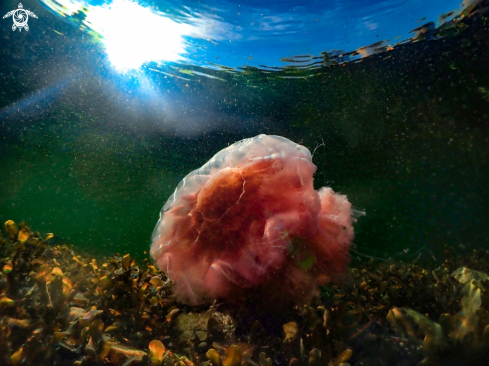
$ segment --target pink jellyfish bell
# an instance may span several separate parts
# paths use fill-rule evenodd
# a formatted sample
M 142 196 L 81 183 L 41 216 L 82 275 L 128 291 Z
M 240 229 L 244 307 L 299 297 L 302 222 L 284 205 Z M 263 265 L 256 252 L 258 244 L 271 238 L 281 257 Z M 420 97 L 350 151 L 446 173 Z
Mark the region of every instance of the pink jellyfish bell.
M 152 236 L 151 255 L 158 267 L 166 272 L 175 285 L 175 294 L 183 303 L 200 304 L 217 299 L 235 300 L 254 292 L 265 300 L 296 303 L 308 301 L 317 294 L 319 285 L 336 279 L 345 273 L 349 262 L 349 249 L 354 236 L 351 205 L 345 196 L 334 193 L 332 189 L 324 187 L 317 191 L 313 188 L 313 175 L 316 170 L 309 150 L 283 137 L 264 134 L 237 142 L 219 152 L 200 168 L 188 174 L 181 182 L 164 206 Z

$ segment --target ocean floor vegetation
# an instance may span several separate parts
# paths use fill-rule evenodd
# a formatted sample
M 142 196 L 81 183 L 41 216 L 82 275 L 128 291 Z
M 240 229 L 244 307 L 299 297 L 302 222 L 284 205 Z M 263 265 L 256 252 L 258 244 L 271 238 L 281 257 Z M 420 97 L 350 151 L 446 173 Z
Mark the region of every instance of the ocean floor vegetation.
M 174 294 L 173 283 L 147 260 L 138 263 L 128 255 L 116 255 L 104 260 L 77 251 L 75 247 L 59 243 L 53 244 L 53 235 L 33 232 L 26 223 L 8 220 L 0 239 L 0 365 L 86 365 L 273 366 L 292 365 L 325 366 L 416 365 L 489 365 L 489 251 L 479 250 L 463 255 L 457 255 L 448 247 L 443 258 L 434 268 L 410 263 L 368 260 L 350 267 L 346 284 L 321 286 L 321 295 L 308 304 L 294 306 L 274 312 L 254 301 L 237 304 L 216 300 L 211 305 L 191 306 L 179 302 Z

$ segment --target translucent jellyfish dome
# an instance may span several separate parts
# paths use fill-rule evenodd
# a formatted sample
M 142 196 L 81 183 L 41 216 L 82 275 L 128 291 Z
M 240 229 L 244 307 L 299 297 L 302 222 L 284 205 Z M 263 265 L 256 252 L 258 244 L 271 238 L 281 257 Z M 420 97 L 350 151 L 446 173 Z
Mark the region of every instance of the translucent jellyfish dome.
M 164 206 L 153 233 L 150 253 L 157 266 L 164 271 L 175 284 L 175 293 L 182 302 L 199 305 L 217 299 L 236 301 L 246 296 L 258 296 L 264 300 L 291 303 L 308 302 L 318 291 L 318 285 L 337 280 L 345 273 L 349 260 L 349 249 L 354 236 L 351 205 L 346 196 L 334 193 L 331 188 L 324 187 L 317 191 L 313 188 L 313 175 L 316 170 L 309 149 L 282 137 L 261 134 L 235 143 L 219 152 L 200 168 L 190 173 L 182 180 Z

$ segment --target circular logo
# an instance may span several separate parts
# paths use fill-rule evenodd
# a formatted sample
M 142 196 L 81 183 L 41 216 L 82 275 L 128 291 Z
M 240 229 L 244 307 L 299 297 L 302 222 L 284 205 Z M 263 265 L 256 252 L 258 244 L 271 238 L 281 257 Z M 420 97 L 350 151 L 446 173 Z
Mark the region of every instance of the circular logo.
M 16 9 L 14 12 L 13 17 L 13 21 L 15 25 L 19 28 L 22 28 L 27 24 L 28 20 L 28 13 L 23 9 Z
M 3 18 L 4 19 L 9 17 L 12 16 L 13 22 L 12 30 L 14 31 L 17 29 L 21 30 L 24 29 L 27 31 L 29 30 L 28 20 L 30 16 L 34 18 L 38 17 L 32 12 L 23 8 L 23 4 L 19 3 L 18 8 L 11 11 L 4 15 Z

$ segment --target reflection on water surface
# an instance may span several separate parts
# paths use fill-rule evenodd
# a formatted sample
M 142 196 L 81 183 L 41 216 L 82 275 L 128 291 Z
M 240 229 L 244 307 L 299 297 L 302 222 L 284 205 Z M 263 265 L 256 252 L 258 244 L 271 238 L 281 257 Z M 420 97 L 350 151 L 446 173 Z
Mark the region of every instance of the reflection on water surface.
M 226 70 L 242 70 L 250 67 L 273 71 L 286 68 L 315 69 L 323 66 L 352 61 L 375 54 L 391 50 L 397 45 L 427 39 L 437 39 L 461 31 L 460 22 L 480 4 L 480 0 L 452 1 L 412 1 L 354 2 L 294 1 L 245 2 L 219 1 L 201 3 L 189 2 L 157 2 L 150 4 L 128 0 L 114 0 L 110 2 L 65 0 L 40 0 L 46 7 L 63 19 L 95 37 L 99 37 L 104 44 L 111 63 L 120 70 L 138 69 L 146 62 L 166 73 L 166 63 L 176 61 L 189 65 Z

